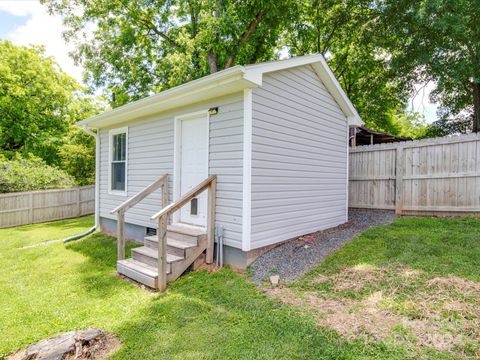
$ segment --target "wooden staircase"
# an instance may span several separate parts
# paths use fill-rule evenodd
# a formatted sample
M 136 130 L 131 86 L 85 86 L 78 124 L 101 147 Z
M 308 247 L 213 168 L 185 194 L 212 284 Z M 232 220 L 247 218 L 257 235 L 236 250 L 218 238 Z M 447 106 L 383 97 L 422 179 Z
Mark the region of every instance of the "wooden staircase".
M 213 263 L 214 236 L 215 226 L 216 182 L 216 176 L 212 175 L 203 181 L 175 202 L 168 204 L 168 175 L 164 175 L 110 212 L 117 215 L 117 272 L 150 287 L 164 291 L 167 283 L 175 280 L 206 250 L 206 263 Z M 132 257 L 125 260 L 125 212 L 158 189 L 162 189 L 162 209 L 149 219 L 158 221 L 157 235 L 144 237 L 144 246 L 132 249 Z M 207 226 L 202 227 L 180 223 L 168 224 L 170 215 L 179 210 L 183 206 L 202 193 L 208 190 L 208 203 Z
M 166 244 L 167 242 L 166 275 L 167 282 L 171 282 L 175 280 L 186 270 L 190 267 L 193 263 L 207 248 L 207 236 L 206 229 L 201 227 L 185 224 L 178 223 L 167 226 Z M 156 235 L 145 237 L 144 242 L 144 246 L 132 249 L 132 258 L 121 260 L 117 261 L 117 272 L 138 282 L 156 289 L 158 282 L 158 238 Z

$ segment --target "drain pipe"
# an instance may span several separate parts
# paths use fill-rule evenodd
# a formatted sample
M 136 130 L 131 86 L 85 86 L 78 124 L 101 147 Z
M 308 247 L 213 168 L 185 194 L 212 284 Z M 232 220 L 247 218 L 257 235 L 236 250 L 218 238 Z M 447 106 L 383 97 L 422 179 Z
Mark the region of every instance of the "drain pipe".
M 215 238 L 217 243 L 216 260 L 216 265 L 219 267 L 223 267 L 223 239 L 224 227 L 222 226 L 218 226 L 216 227 L 215 228 Z
M 95 138 L 95 199 L 95 223 L 93 227 L 82 233 L 71 236 L 62 240 L 65 243 L 82 238 L 94 232 L 98 228 L 99 224 L 99 185 L 100 155 L 99 138 L 98 134 L 94 132 L 85 125 L 81 128 L 88 134 Z

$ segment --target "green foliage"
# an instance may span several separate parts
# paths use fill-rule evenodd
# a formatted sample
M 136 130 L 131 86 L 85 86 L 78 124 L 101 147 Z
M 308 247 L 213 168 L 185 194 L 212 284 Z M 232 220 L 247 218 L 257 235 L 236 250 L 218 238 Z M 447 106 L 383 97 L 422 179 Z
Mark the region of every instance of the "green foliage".
M 473 127 L 473 110 L 468 111 L 465 113 L 461 113 L 455 116 L 450 115 L 452 114 L 448 110 L 440 114 L 440 119 L 434 122 L 428 126 L 425 132 L 425 137 L 440 137 L 455 134 L 465 134 L 471 131 Z
M 284 25 L 296 16 L 297 0 L 267 1 L 263 0 L 243 1 L 157 0 L 149 1 L 137 0 L 128 2 L 95 0 L 81 3 L 81 7 L 75 6 L 79 1 L 43 0 L 50 10 L 64 16 L 66 27 L 65 38 L 76 43 L 75 59 L 83 64 L 86 70 L 86 81 L 93 87 L 105 87 L 109 93 L 114 93 L 111 104 L 116 106 L 183 83 L 238 64 L 254 63 L 275 58 L 275 47 Z M 83 29 L 93 22 L 97 25 L 92 39 L 83 37 Z
M 431 126 L 431 125 L 426 123 L 425 119 L 418 113 L 405 112 L 393 115 L 393 124 L 392 124 L 395 128 L 395 134 L 406 137 L 409 137 L 413 139 L 419 139 L 427 137 L 431 137 L 428 132 Z
M 91 184 L 94 180 L 95 148 L 94 140 L 74 126 L 75 122 L 97 114 L 106 107 L 101 101 L 84 93 L 82 87 L 72 78 L 63 72 L 53 60 L 45 55 L 43 48 L 34 46 L 26 47 L 16 46 L 8 41 L 0 41 L 0 154 L 9 159 L 14 159 L 17 155 L 29 157 L 31 153 L 52 167 L 52 180 L 36 177 L 34 171 L 25 173 L 29 178 L 21 179 L 21 185 L 10 184 L 13 192 L 21 189 L 41 189 L 50 187 L 50 183 L 54 184 L 56 178 L 62 178 L 66 175 L 55 168 L 62 169 L 75 178 L 77 183 L 81 185 Z M 30 167 L 40 166 L 36 158 Z M 13 161 L 10 168 L 14 168 L 19 164 Z M 59 186 L 67 182 L 58 181 Z M 72 180 L 68 175 L 65 179 Z M 31 187 L 38 184 L 38 188 Z
M 17 156 L 9 161 L 4 157 L 0 156 L 0 193 L 16 192 L 36 190 L 40 190 L 58 188 L 65 188 L 75 186 L 75 179 L 63 170 L 47 165 L 42 159 L 32 156 L 24 158 Z
M 349 97 L 355 105 L 367 126 L 377 130 L 399 134 L 395 118 L 404 116 L 404 110 L 408 97 L 408 93 L 403 83 L 397 80 L 391 72 L 389 58 L 383 45 L 386 40 L 376 29 L 375 20 L 378 16 L 376 8 L 372 6 L 370 1 L 359 0 L 353 1 L 330 0 L 324 1 L 310 0 L 302 2 L 300 14 L 296 22 L 291 24 L 284 37 L 284 41 L 292 55 L 301 55 L 318 52 L 324 55 L 337 78 Z
M 69 110 L 69 105 L 73 98 L 73 92 L 79 89 L 76 81 L 61 71 L 51 58 L 45 56 L 43 48 L 34 46 L 28 47 L 22 47 L 14 46 L 10 41 L 0 41 L 0 150 L 6 155 L 10 157 L 19 151 L 26 154 L 32 153 L 42 158 L 50 164 L 56 164 L 58 160 L 55 149 L 58 147 L 61 135 L 66 131 L 68 124 L 65 120 Z
M 61 140 L 61 144 L 58 149 L 58 155 L 60 159 L 59 167 L 75 178 L 77 184 L 82 186 L 95 183 L 95 139 L 76 126 L 71 124 Z M 76 96 L 76 101 L 72 103 L 70 109 L 69 122 L 72 124 L 79 120 L 93 116 L 105 109 L 105 105 L 93 98 L 84 95 L 80 96 Z
M 380 8 L 381 12 L 380 22 L 386 31 L 386 37 L 395 38 L 388 48 L 392 56 L 392 66 L 395 71 L 396 76 L 411 84 L 415 83 L 433 81 L 436 85 L 436 89 L 431 93 L 432 101 L 439 102 L 444 109 L 444 115 L 448 115 L 453 120 L 464 112 L 474 116 L 475 120 L 473 125 L 480 130 L 480 25 L 478 21 L 480 14 L 480 7 L 477 0 L 423 0 L 419 1 L 401 0 L 389 0 L 383 2 Z
M 116 1 L 42 0 L 50 10 L 63 16 L 67 27 L 65 37 L 76 44 L 75 59 L 86 67 L 86 81 L 93 87 L 103 87 L 112 98 L 111 103 L 114 107 L 236 64 L 244 64 L 276 59 L 280 48 L 287 49 L 292 56 L 320 52 L 327 58 L 330 66 L 368 126 L 374 129 L 399 134 L 398 117 L 403 124 L 411 118 L 405 108 L 408 97 L 414 93 L 414 84 L 431 81 L 438 85 L 432 95 L 432 100 L 440 103 L 453 123 L 464 112 L 473 116 L 474 129 L 480 129 L 480 26 L 478 20 L 480 7 L 476 0 L 399 0 L 373 1 L 365 0 L 320 0 L 242 1 L 219 0 L 215 1 L 187 0 Z M 96 25 L 93 38 L 83 36 L 83 29 L 92 25 Z

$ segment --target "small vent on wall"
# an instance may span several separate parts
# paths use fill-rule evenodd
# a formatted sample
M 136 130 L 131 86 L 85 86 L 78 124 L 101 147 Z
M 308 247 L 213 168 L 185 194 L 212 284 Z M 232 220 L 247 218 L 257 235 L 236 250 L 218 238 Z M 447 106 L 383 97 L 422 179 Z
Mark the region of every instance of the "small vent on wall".
M 190 211 L 191 215 L 198 215 L 198 200 L 197 198 L 193 198 L 191 201 Z
M 157 234 L 157 229 L 148 227 L 146 229 L 146 236 L 153 236 Z

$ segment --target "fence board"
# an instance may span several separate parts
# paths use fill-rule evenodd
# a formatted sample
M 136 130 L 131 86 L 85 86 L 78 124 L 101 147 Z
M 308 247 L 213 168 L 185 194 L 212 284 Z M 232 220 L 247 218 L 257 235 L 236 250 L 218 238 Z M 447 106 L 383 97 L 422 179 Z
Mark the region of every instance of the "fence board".
M 0 228 L 4 228 L 9 227 L 76 217 L 94 213 L 95 201 L 95 185 L 72 188 L 36 191 L 15 193 L 0 194 Z
M 395 209 L 398 214 L 476 213 L 480 212 L 480 133 L 456 136 L 387 144 L 372 145 L 350 148 L 349 206 L 353 208 L 386 209 Z

